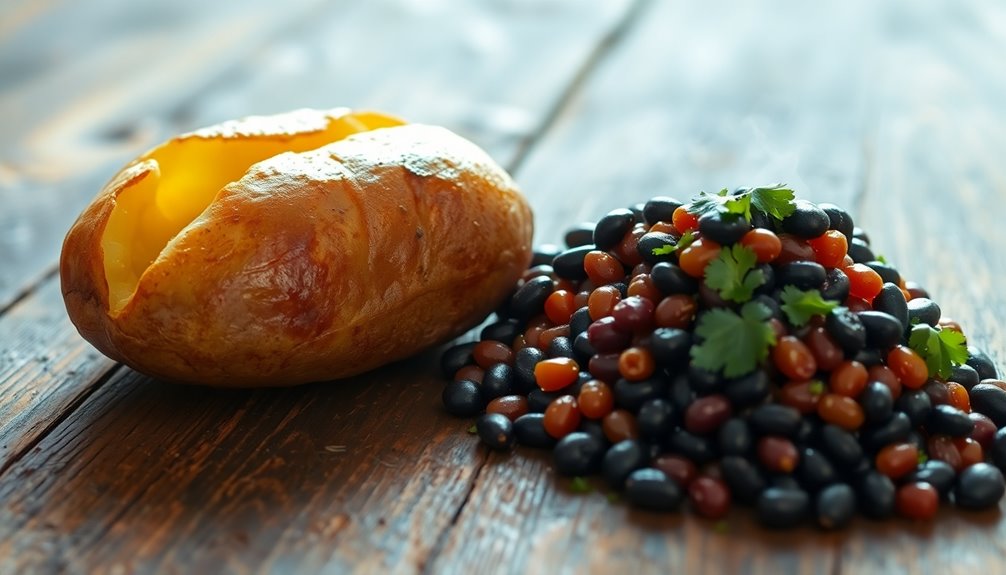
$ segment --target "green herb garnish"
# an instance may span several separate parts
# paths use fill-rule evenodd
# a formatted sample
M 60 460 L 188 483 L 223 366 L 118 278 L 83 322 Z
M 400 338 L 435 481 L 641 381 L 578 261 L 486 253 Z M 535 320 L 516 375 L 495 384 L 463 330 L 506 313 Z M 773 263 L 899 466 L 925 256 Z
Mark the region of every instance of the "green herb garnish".
M 909 347 L 925 359 L 931 377 L 939 377 L 946 379 L 951 376 L 954 367 L 966 363 L 968 356 L 965 336 L 957 331 L 949 329 L 938 329 L 923 323 L 919 323 L 912 328 L 909 339 Z
M 721 249 L 719 255 L 706 266 L 705 273 L 705 280 L 707 285 L 718 292 L 722 298 L 738 303 L 742 303 L 748 301 L 752 298 L 754 290 L 765 283 L 765 276 L 762 270 L 755 269 L 757 262 L 757 256 L 751 249 L 738 243 L 730 247 Z
M 781 297 L 783 304 L 779 307 L 787 316 L 791 324 L 795 326 L 805 325 L 814 315 L 826 315 L 839 306 L 837 302 L 825 300 L 821 295 L 820 291 L 815 289 L 809 290 L 801 290 L 789 284 L 782 290 Z
M 771 317 L 771 310 L 763 304 L 756 302 L 748 302 L 741 309 L 739 314 L 727 309 L 714 309 L 704 314 L 699 321 L 695 332 L 702 340 L 700 344 L 693 346 L 690 353 L 695 366 L 712 371 L 723 370 L 724 376 L 728 378 L 737 377 L 752 372 L 767 357 L 769 349 L 776 341 L 775 333 L 768 321 Z
M 773 186 L 750 188 L 739 194 L 731 196 L 725 188 L 715 195 L 702 192 L 688 205 L 688 211 L 697 216 L 716 211 L 728 214 L 736 214 L 750 221 L 752 207 L 765 213 L 777 220 L 781 220 L 794 212 L 796 207 L 794 201 L 795 195 L 793 190 L 786 188 L 784 184 L 778 184 Z

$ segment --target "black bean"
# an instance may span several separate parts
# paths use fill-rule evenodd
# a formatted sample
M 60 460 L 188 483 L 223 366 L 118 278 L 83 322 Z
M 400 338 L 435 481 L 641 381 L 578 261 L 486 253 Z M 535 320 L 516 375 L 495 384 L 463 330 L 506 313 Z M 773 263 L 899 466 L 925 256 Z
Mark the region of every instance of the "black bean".
M 724 381 L 720 373 L 700 368 L 694 365 L 690 365 L 688 372 L 689 381 L 693 390 L 698 396 L 707 395 L 719 392 L 723 385 Z
M 616 406 L 635 412 L 648 400 L 665 397 L 667 392 L 667 382 L 657 376 L 641 381 L 629 381 L 621 377 L 615 382 L 613 390 Z
M 828 214 L 817 206 L 807 201 L 798 200 L 794 202 L 795 206 L 794 212 L 782 220 L 782 229 L 786 232 L 802 238 L 816 238 L 829 229 L 831 223 Z
M 936 327 L 941 316 L 941 311 L 938 305 L 933 300 L 926 298 L 915 298 L 907 302 L 909 321 L 910 325 L 925 324 Z
M 891 516 L 894 512 L 895 504 L 896 488 L 891 479 L 875 470 L 870 470 L 860 477 L 857 486 L 857 494 L 861 512 L 864 516 L 874 519 L 883 519 Z
M 1006 428 L 1000 428 L 996 433 L 989 449 L 989 454 L 993 462 L 1001 469 L 1006 469 Z
M 627 207 L 633 214 L 636 222 L 644 222 L 644 211 L 645 205 L 643 202 L 639 202 Z
M 615 209 L 610 212 L 600 219 L 595 226 L 593 233 L 593 244 L 600 250 L 610 250 L 619 244 L 625 235 L 632 227 L 636 220 L 632 211 L 627 209 Z
M 926 422 L 932 407 L 932 403 L 927 393 L 920 389 L 912 390 L 905 389 L 895 403 L 895 407 L 899 412 L 903 412 L 909 419 L 912 426 L 919 426 Z
M 482 395 L 481 387 L 472 380 L 450 381 L 445 387 L 442 394 L 442 401 L 445 408 L 450 414 L 461 417 L 469 417 L 479 414 L 484 410 L 486 402 Z
M 718 432 L 717 442 L 720 454 L 727 455 L 746 456 L 751 452 L 754 441 L 754 436 L 747 421 L 743 419 L 735 417 L 726 421 L 720 428 Z
M 755 298 L 769 306 L 772 311 L 772 317 L 781 317 L 779 310 L 779 303 L 772 297 L 776 292 L 777 283 L 775 269 L 770 263 L 756 265 L 755 270 L 761 272 L 763 283 L 754 290 Z
M 949 405 L 936 405 L 931 411 L 926 421 L 925 426 L 927 432 L 931 435 L 947 435 L 953 437 L 966 437 L 974 430 L 974 421 L 969 418 L 966 413 L 956 408 Z
M 845 302 L 849 295 L 850 291 L 850 281 L 845 273 L 840 268 L 834 268 L 828 271 L 825 281 L 820 291 L 823 298 L 834 301 Z
M 855 493 L 849 485 L 841 483 L 828 486 L 818 493 L 815 503 L 815 514 L 818 525 L 825 529 L 840 529 L 846 527 L 851 521 L 855 514 L 856 506 L 856 498 Z
M 632 472 L 645 466 L 649 458 L 647 451 L 638 441 L 629 439 L 618 442 L 609 448 L 605 454 L 602 463 L 602 475 L 609 486 L 617 490 L 621 490 L 627 478 Z
M 869 245 L 870 243 L 870 239 L 866 231 L 861 228 L 854 226 L 853 231 L 853 237 L 859 239 L 865 243 Z
M 592 244 L 595 224 L 591 222 L 584 222 L 568 229 L 564 236 L 565 245 L 569 248 L 573 248 Z
M 591 435 L 583 432 L 574 432 L 567 435 L 557 442 L 553 450 L 553 455 L 556 471 L 562 476 L 585 476 L 593 474 L 600 469 L 606 449 L 605 444 Z
M 725 456 L 720 460 L 719 465 L 723 479 L 729 488 L 733 499 L 745 504 L 751 504 L 757 501 L 758 497 L 767 487 L 766 481 L 759 470 L 750 460 L 740 456 Z
M 826 281 L 827 277 L 827 273 L 824 267 L 818 263 L 809 261 L 798 261 L 782 265 L 776 268 L 776 285 L 780 287 L 784 286 L 791 285 L 803 290 L 818 289 L 822 287 Z
M 819 435 L 820 431 L 824 424 L 817 416 L 811 415 L 802 419 L 799 427 L 793 436 L 793 440 L 799 445 L 805 445 L 810 444 L 815 441 Z
M 604 431 L 603 426 L 601 421 L 587 418 L 582 418 L 577 430 L 578 432 L 587 433 L 602 443 L 607 448 L 610 444 Z
M 588 363 L 590 358 L 597 353 L 596 351 L 590 343 L 589 338 L 586 332 L 584 332 L 577 335 L 573 342 L 573 349 L 574 357 L 578 362 L 583 370 Z
M 582 280 L 588 278 L 584 266 L 584 260 L 587 253 L 595 250 L 595 246 L 588 244 L 568 249 L 562 252 L 553 259 L 552 264 L 556 274 L 562 278 L 573 280 Z
M 515 438 L 514 427 L 510 419 L 504 415 L 499 413 L 488 413 L 479 417 L 476 423 L 476 431 L 482 442 L 491 448 L 498 450 L 507 450 L 513 446 Z
M 647 201 L 644 205 L 643 210 L 643 217 L 646 224 L 651 226 L 660 221 L 668 223 L 672 222 L 674 211 L 684 204 L 676 199 L 664 196 L 656 196 Z
M 514 389 L 523 394 L 526 394 L 533 390 L 538 389 L 537 383 L 534 372 L 535 366 L 541 361 L 546 359 L 545 353 L 534 347 L 525 347 L 516 352 L 514 361 L 513 378 Z
M 690 332 L 685 330 L 667 327 L 662 327 L 654 330 L 649 337 L 649 348 L 654 359 L 659 365 L 673 365 L 687 360 L 692 346 L 692 336 Z
M 512 393 L 513 371 L 510 365 L 503 363 L 497 363 L 485 370 L 481 386 L 482 390 L 483 398 L 487 401 Z
M 854 225 L 854 221 L 851 215 L 847 212 L 834 204 L 826 203 L 822 203 L 817 206 L 829 216 L 829 229 L 836 230 L 840 232 L 849 239 L 853 238 Z
M 644 402 L 639 409 L 636 419 L 640 436 L 643 440 L 657 442 L 663 440 L 677 422 L 674 406 L 668 400 L 661 398 L 655 398 Z
M 957 506 L 967 509 L 980 510 L 996 506 L 1006 490 L 1006 484 L 1002 473 L 997 467 L 984 463 L 976 463 L 962 470 L 958 477 L 954 492 L 954 500 Z
M 530 412 L 536 412 L 543 413 L 550 403 L 565 394 L 562 392 L 546 392 L 540 389 L 533 389 L 527 394 L 528 408 Z
M 874 260 L 865 262 L 865 265 L 869 267 L 878 274 L 885 283 L 891 283 L 900 285 L 901 279 L 900 273 L 892 266 L 883 262 Z
M 512 344 L 517 335 L 523 332 L 523 325 L 516 319 L 506 319 L 487 325 L 480 333 L 480 340 L 484 341 L 488 340 L 497 341 L 508 345 Z
M 802 488 L 799 482 L 794 476 L 787 474 L 776 475 L 769 478 L 769 482 L 771 487 L 790 490 L 800 490 Z
M 976 370 L 972 367 L 966 364 L 963 364 L 954 366 L 951 375 L 947 380 L 958 383 L 969 391 L 975 386 L 980 383 L 980 378 Z
M 988 355 L 983 351 L 973 346 L 969 345 L 967 349 L 970 358 L 965 362 L 978 372 L 980 379 L 998 379 L 998 371 L 994 363 Z
M 545 300 L 554 292 L 554 283 L 552 279 L 546 276 L 539 276 L 529 280 L 515 292 L 511 299 L 510 310 L 516 317 L 526 319 L 543 312 Z
M 902 441 L 909 435 L 912 429 L 912 425 L 907 415 L 896 410 L 888 420 L 878 425 L 865 427 L 860 430 L 860 441 L 863 447 L 870 451 L 877 451 L 889 444 Z
M 586 332 L 591 323 L 593 322 L 589 314 L 589 308 L 585 306 L 574 311 L 570 318 L 569 324 L 570 330 L 570 337 L 574 339 L 580 334 Z
M 799 464 L 796 470 L 797 477 L 804 488 L 810 491 L 815 492 L 826 486 L 836 482 L 838 478 L 838 474 L 833 464 L 823 453 L 811 447 L 801 448 Z
M 909 321 L 908 309 L 904 294 L 899 286 L 893 283 L 885 283 L 879 293 L 874 299 L 872 303 L 874 311 L 883 312 L 888 314 L 896 318 L 902 326 L 902 331 L 904 331 L 910 326 Z
M 554 337 L 547 347 L 546 354 L 549 358 L 574 358 L 572 343 L 568 337 L 562 336 Z
M 868 243 L 859 238 L 854 238 L 849 242 L 848 249 L 848 255 L 856 263 L 863 263 L 876 260 L 876 258 Z
M 452 379 L 457 371 L 467 365 L 474 363 L 472 352 L 477 342 L 467 342 L 452 346 L 443 352 L 440 362 L 441 370 L 445 378 Z
M 625 495 L 630 504 L 642 508 L 657 511 L 672 511 L 680 507 L 684 495 L 676 482 L 670 479 L 661 471 L 651 468 L 644 468 L 633 471 L 625 481 Z
M 783 489 L 775 487 L 770 487 L 762 492 L 757 501 L 756 510 L 758 520 L 763 526 L 776 529 L 786 529 L 796 527 L 807 519 L 810 513 L 810 498 L 805 491 L 798 489 Z
M 790 437 L 799 429 L 802 416 L 798 410 L 781 404 L 768 403 L 758 406 L 751 410 L 748 420 L 754 432 L 761 435 L 778 435 Z
M 850 355 L 854 354 L 866 346 L 866 331 L 858 316 L 847 308 L 843 307 L 834 308 L 826 317 L 825 324 L 826 330 L 839 345 Z
M 683 294 L 694 294 L 698 289 L 698 281 L 684 272 L 681 268 L 674 264 L 666 262 L 662 262 L 654 265 L 650 272 L 650 276 L 656 288 L 664 295 Z
M 726 381 L 723 387 L 723 392 L 735 407 L 741 407 L 760 403 L 769 395 L 772 384 L 768 374 L 764 371 L 759 369 L 747 375 Z
M 885 421 L 892 415 L 894 403 L 894 399 L 888 386 L 878 381 L 870 381 L 857 398 L 863 411 L 867 424 L 878 424 Z
M 858 362 L 867 367 L 883 364 L 884 362 L 884 356 L 880 350 L 876 349 L 864 349 L 857 352 L 852 358 L 853 360 Z
M 514 434 L 517 442 L 521 445 L 541 449 L 549 449 L 555 445 L 556 439 L 546 432 L 544 426 L 544 413 L 527 413 L 517 418 L 514 422 Z
M 640 237 L 636 247 L 638 253 L 644 261 L 652 265 L 672 260 L 674 256 L 674 252 L 664 253 L 668 248 L 672 248 L 677 245 L 678 240 L 675 236 L 661 232 L 649 232 Z
M 682 429 L 676 429 L 667 437 L 666 444 L 670 452 L 682 455 L 691 460 L 697 464 L 702 464 L 711 461 L 715 456 L 715 450 L 710 439 L 692 434 Z
M 1006 391 L 995 385 L 987 383 L 980 383 L 972 388 L 969 393 L 972 409 L 987 416 L 1000 428 L 1006 426 Z
M 532 259 L 530 263 L 530 267 L 540 266 L 541 265 L 547 265 L 550 267 L 553 260 L 563 249 L 554 244 L 543 244 L 536 247 L 533 251 Z
M 886 350 L 897 345 L 901 340 L 903 333 L 902 323 L 896 318 L 888 313 L 877 311 L 862 311 L 857 314 L 866 332 L 866 342 L 869 347 L 882 349 Z
M 683 413 L 694 400 L 694 393 L 692 392 L 687 374 L 679 373 L 670 380 L 667 396 L 678 413 Z
M 703 306 L 708 309 L 717 308 L 725 308 L 730 307 L 731 304 L 719 294 L 717 290 L 710 287 L 706 281 L 699 284 L 699 299 Z
M 818 438 L 821 449 L 830 457 L 832 461 L 844 467 L 852 466 L 863 458 L 862 448 L 855 436 L 843 429 L 831 424 L 826 424 L 821 428 Z
M 706 237 L 721 245 L 730 245 L 739 241 L 751 228 L 751 224 L 742 216 L 738 214 L 726 214 L 718 212 L 710 212 L 701 216 L 698 221 L 699 229 L 703 237 Z
M 924 463 L 920 464 L 917 468 L 904 478 L 905 483 L 921 482 L 930 484 L 939 492 L 942 497 L 946 497 L 949 494 L 955 483 L 957 474 L 953 467 L 946 462 L 934 459 L 930 459 Z

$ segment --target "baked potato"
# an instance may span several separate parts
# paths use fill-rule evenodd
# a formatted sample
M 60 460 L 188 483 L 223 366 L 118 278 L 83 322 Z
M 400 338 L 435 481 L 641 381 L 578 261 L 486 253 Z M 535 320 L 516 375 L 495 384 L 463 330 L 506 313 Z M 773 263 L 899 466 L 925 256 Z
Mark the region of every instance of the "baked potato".
M 68 314 L 82 336 L 107 356 L 162 380 L 233 387 L 280 386 L 336 379 L 360 373 L 453 338 L 477 324 L 505 299 L 531 259 L 532 213 L 509 175 L 477 146 L 443 128 L 409 124 L 380 113 L 337 109 L 324 111 L 307 110 L 228 122 L 171 139 L 137 158 L 116 174 L 74 223 L 63 244 L 60 265 L 62 291 Z

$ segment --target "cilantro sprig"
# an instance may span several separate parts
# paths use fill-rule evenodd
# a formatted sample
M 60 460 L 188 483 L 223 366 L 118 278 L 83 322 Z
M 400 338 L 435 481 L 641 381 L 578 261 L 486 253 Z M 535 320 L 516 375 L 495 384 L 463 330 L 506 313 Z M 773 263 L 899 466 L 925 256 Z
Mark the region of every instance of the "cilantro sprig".
M 781 297 L 783 304 L 779 307 L 787 316 L 791 324 L 795 326 L 803 326 L 815 315 L 826 315 L 839 306 L 837 302 L 825 300 L 818 289 L 806 290 L 801 290 L 789 284 L 782 290 Z
M 771 310 L 766 306 L 758 302 L 748 302 L 742 306 L 739 313 L 723 308 L 714 309 L 702 315 L 694 332 L 702 339 L 700 344 L 693 346 L 690 353 L 695 366 L 712 371 L 722 370 L 725 377 L 737 377 L 754 371 L 767 356 L 770 348 L 776 343 L 775 333 L 768 321 L 771 317 Z
M 909 338 L 909 347 L 925 359 L 931 377 L 940 377 L 945 379 L 951 376 L 954 367 L 966 363 L 968 356 L 965 336 L 955 330 L 935 328 L 926 324 L 917 324 L 912 328 Z
M 735 214 L 744 217 L 747 221 L 751 221 L 753 208 L 763 212 L 777 220 L 781 220 L 795 212 L 794 192 L 783 184 L 771 186 L 750 188 L 736 195 L 730 195 L 726 188 L 715 194 L 708 194 L 702 191 L 688 206 L 688 211 L 698 216 L 717 211 L 726 214 Z
M 677 251 L 683 250 L 692 244 L 696 239 L 692 231 L 686 231 L 678 240 L 676 244 L 669 244 L 657 247 L 652 249 L 651 252 L 653 256 L 671 255 Z
M 705 280 L 707 285 L 718 292 L 723 299 L 739 303 L 747 302 L 752 298 L 754 290 L 764 284 L 766 280 L 764 272 L 759 269 L 755 269 L 757 264 L 757 255 L 749 248 L 739 243 L 732 246 L 721 249 L 719 255 L 709 263 L 705 269 Z

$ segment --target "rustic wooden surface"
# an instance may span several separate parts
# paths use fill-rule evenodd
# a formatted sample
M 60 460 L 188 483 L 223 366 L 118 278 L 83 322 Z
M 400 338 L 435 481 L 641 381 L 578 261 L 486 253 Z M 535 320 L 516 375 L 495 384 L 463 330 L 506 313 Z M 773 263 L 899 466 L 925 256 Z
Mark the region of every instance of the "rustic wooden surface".
M 81 340 L 65 317 L 55 274 L 59 245 L 69 223 L 120 163 L 169 134 L 228 118 L 308 106 L 368 106 L 447 126 L 475 140 L 514 172 L 536 210 L 538 242 L 557 242 L 565 226 L 656 194 L 678 195 L 754 182 L 786 181 L 811 198 L 849 206 L 886 257 L 923 284 L 1000 364 L 1006 363 L 1006 256 L 1006 166 L 1001 159 L 1006 147 L 1006 9 L 998 2 L 729 2 L 506 0 L 493 3 L 293 0 L 282 4 L 230 0 L 153 2 L 8 0 L 0 6 L 0 342 L 0 573 L 490 572 L 873 573 L 993 573 L 1005 570 L 1006 524 L 999 513 L 965 514 L 945 509 L 934 526 L 859 521 L 846 533 L 765 533 L 740 510 L 718 527 L 688 515 L 656 516 L 609 503 L 603 490 L 578 495 L 550 473 L 548 457 L 526 450 L 491 455 L 440 409 L 435 351 L 346 382 L 285 390 L 223 391 L 164 385 L 105 359 Z

